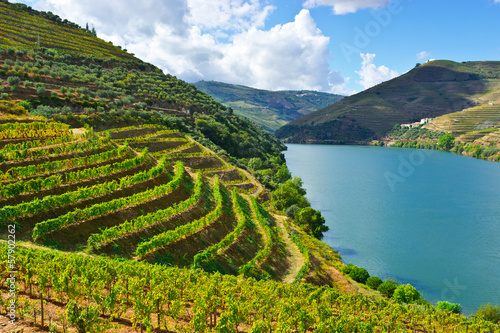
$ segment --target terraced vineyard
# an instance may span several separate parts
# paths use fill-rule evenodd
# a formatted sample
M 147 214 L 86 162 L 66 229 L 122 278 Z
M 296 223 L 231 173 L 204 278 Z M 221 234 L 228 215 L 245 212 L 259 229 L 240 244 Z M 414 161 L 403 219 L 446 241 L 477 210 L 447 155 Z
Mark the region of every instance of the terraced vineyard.
M 100 254 L 188 268 L 192 267 L 232 274 L 280 280 L 290 265 L 287 249 L 283 246 L 274 218 L 256 201 L 263 189 L 249 174 L 230 165 L 201 145 L 178 131 L 155 125 L 118 128 L 94 133 L 91 129 L 74 131 L 64 124 L 30 117 L 3 117 L 0 156 L 0 220 L 4 231 L 10 224 L 15 226 L 17 240 L 68 251 L 84 251 L 90 254 Z
M 431 332 L 438 328 L 445 330 L 451 327 L 456 332 L 480 331 L 492 326 L 487 322 L 473 321 L 457 315 L 452 316 L 438 310 L 399 305 L 389 301 L 303 284 L 285 285 L 271 280 L 294 282 L 315 274 L 316 263 L 310 261 L 317 253 L 305 244 L 311 242 L 310 237 L 270 212 L 258 202 L 262 187 L 246 173 L 226 163 L 197 142 L 177 131 L 155 125 L 118 128 L 95 133 L 91 130 L 75 131 L 63 124 L 27 118 L 10 118 L 1 126 L 6 129 L 2 144 L 0 219 L 4 230 L 14 228 L 18 245 L 15 249 L 16 264 L 8 268 L 7 244 L 1 243 L 2 271 L 18 269 L 19 292 L 17 310 L 23 320 L 56 330 L 65 330 L 71 326 L 86 331 L 145 329 L 206 332 L 286 332 L 293 330 L 302 332 L 365 331 L 408 331 Z M 291 258 L 290 239 L 295 245 L 295 263 Z M 104 255 L 115 259 L 106 259 L 95 255 Z M 73 251 L 86 251 L 86 256 Z M 65 251 L 50 250 L 46 246 Z
M 472 319 L 438 310 L 428 304 L 400 304 L 358 284 L 340 272 L 343 265 L 337 253 L 277 212 L 269 190 L 291 185 L 298 194 L 281 153 L 285 146 L 275 138 L 199 91 L 195 87 L 168 75 L 68 22 L 54 16 L 0 1 L 0 149 L 0 272 L 1 276 L 0 331 L 6 330 L 14 299 L 17 332 L 47 331 L 54 332 L 122 332 L 139 331 L 173 332 L 471 332 L 498 331 L 500 327 L 479 319 Z
M 477 140 L 494 143 L 500 147 L 500 105 L 483 105 L 471 108 L 458 112 L 452 113 L 433 119 L 431 123 L 427 124 L 426 127 L 432 130 L 445 132 L 453 134 L 459 141 L 473 143 Z
M 16 5 L 0 2 L 0 46 L 16 47 L 20 46 L 24 48 L 28 45 L 31 50 L 37 47 L 60 49 L 70 53 L 90 55 L 100 57 L 113 57 L 128 60 L 135 60 L 133 56 L 125 51 L 118 48 L 97 38 L 90 33 L 69 25 L 47 20 L 23 10 L 17 9 Z

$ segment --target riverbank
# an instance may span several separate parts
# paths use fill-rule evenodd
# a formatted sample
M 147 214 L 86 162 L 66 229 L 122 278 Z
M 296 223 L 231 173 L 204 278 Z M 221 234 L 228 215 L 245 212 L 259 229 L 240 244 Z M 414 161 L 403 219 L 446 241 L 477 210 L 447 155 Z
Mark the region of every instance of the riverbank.
M 393 130 L 380 140 L 373 140 L 367 144 L 374 146 L 380 146 L 404 148 L 429 149 L 455 153 L 464 156 L 485 160 L 500 162 L 500 131 L 497 127 L 478 131 L 484 135 L 480 136 L 468 136 L 464 135 L 456 136 L 450 133 L 432 131 L 422 125 L 414 128 L 400 127 L 396 125 Z
M 500 303 L 500 296 L 491 277 L 500 275 L 500 259 L 491 255 L 491 251 L 500 245 L 491 235 L 500 232 L 500 212 L 496 198 L 500 197 L 500 165 L 472 159 L 461 159 L 454 154 L 446 154 L 436 151 L 359 146 L 301 145 L 290 144 L 284 153 L 291 173 L 302 178 L 311 206 L 321 212 L 330 229 L 322 240 L 342 256 L 342 261 L 366 268 L 371 275 L 385 278 L 394 278 L 404 284 L 409 283 L 422 293 L 424 298 L 434 304 L 439 301 L 447 301 L 462 304 L 464 314 L 474 313 L 480 305 L 489 302 L 495 304 Z M 488 274 L 483 274 L 488 266 Z

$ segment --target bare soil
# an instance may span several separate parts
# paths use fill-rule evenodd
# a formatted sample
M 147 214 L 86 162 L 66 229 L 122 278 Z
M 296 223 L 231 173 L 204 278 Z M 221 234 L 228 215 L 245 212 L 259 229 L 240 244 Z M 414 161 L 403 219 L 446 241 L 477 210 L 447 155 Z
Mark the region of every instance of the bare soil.
M 183 162 L 187 166 L 193 169 L 206 169 L 219 168 L 223 166 L 223 164 L 217 157 L 213 156 L 192 156 L 194 157 L 189 157 L 173 158 L 173 160 L 179 160 Z
M 117 210 L 108 214 L 96 217 L 66 226 L 60 229 L 54 231 L 47 236 L 47 242 L 56 244 L 63 249 L 68 250 L 73 250 L 77 248 L 78 244 L 86 244 L 88 237 L 94 233 L 98 233 L 100 229 L 114 226 L 124 222 L 132 220 L 141 215 L 147 214 L 156 210 L 168 207 L 189 197 L 189 192 L 188 194 L 182 185 L 179 188 L 170 193 L 161 196 L 149 201 Z M 155 187 L 165 183 L 170 180 L 164 176 L 155 179 Z
M 139 172 L 147 170 L 151 164 L 147 162 L 135 167 L 110 174 L 101 177 L 97 177 L 70 184 L 55 187 L 50 189 L 27 193 L 10 198 L 0 199 L 0 205 L 15 205 L 20 203 L 34 200 L 36 198 L 42 198 L 49 195 L 57 195 L 76 190 L 78 187 L 92 186 L 96 184 L 106 182 L 115 179 L 119 179 L 128 175 L 132 175 Z
M 103 244 L 100 249 L 95 252 L 111 255 L 116 255 L 131 258 L 134 256 L 137 245 L 142 241 L 160 233 L 175 229 L 177 227 L 189 223 L 202 217 L 207 214 L 207 208 L 208 202 L 203 195 L 196 204 L 172 216 L 167 219 L 137 230 L 131 233 L 124 234 L 110 242 Z
M 152 153 L 156 152 L 175 148 L 180 146 L 186 144 L 186 141 L 159 141 L 155 142 L 139 142 L 129 143 L 130 147 L 136 150 L 141 150 L 147 147 L 149 152 Z

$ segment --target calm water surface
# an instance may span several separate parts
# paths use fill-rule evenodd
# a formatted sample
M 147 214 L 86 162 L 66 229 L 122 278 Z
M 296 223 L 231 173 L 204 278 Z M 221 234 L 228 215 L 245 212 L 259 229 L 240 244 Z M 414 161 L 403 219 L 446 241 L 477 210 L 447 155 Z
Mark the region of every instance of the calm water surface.
M 301 145 L 290 144 L 285 154 L 288 167 L 294 176 L 301 177 L 312 207 L 321 211 L 330 229 L 323 240 L 341 254 L 345 263 L 353 263 L 367 269 L 372 276 L 393 277 L 404 283 L 410 283 L 422 292 L 427 300 L 434 302 L 444 300 L 462 304 L 464 313 L 469 314 L 475 311 L 480 304 L 487 303 L 500 304 L 500 163 L 484 161 L 443 152 L 395 148 L 353 146 Z

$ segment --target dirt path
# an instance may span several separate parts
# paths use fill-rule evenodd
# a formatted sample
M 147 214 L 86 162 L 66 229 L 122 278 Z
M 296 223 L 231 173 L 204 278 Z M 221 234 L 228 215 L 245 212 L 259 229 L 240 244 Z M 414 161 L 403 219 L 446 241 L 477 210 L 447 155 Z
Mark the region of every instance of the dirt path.
M 279 232 L 283 240 L 288 251 L 289 259 L 290 263 L 290 267 L 286 274 L 283 277 L 281 282 L 286 283 L 293 283 L 298 273 L 304 264 L 304 256 L 300 251 L 297 245 L 293 242 L 285 228 L 284 223 L 284 217 L 280 215 L 273 214 L 276 220 Z
M 252 174 L 247 171 L 243 169 L 239 168 L 239 170 L 243 172 L 251 183 L 254 184 L 255 188 L 250 194 L 255 197 L 259 197 L 258 196 L 264 189 L 261 183 L 257 180 L 255 178 Z

